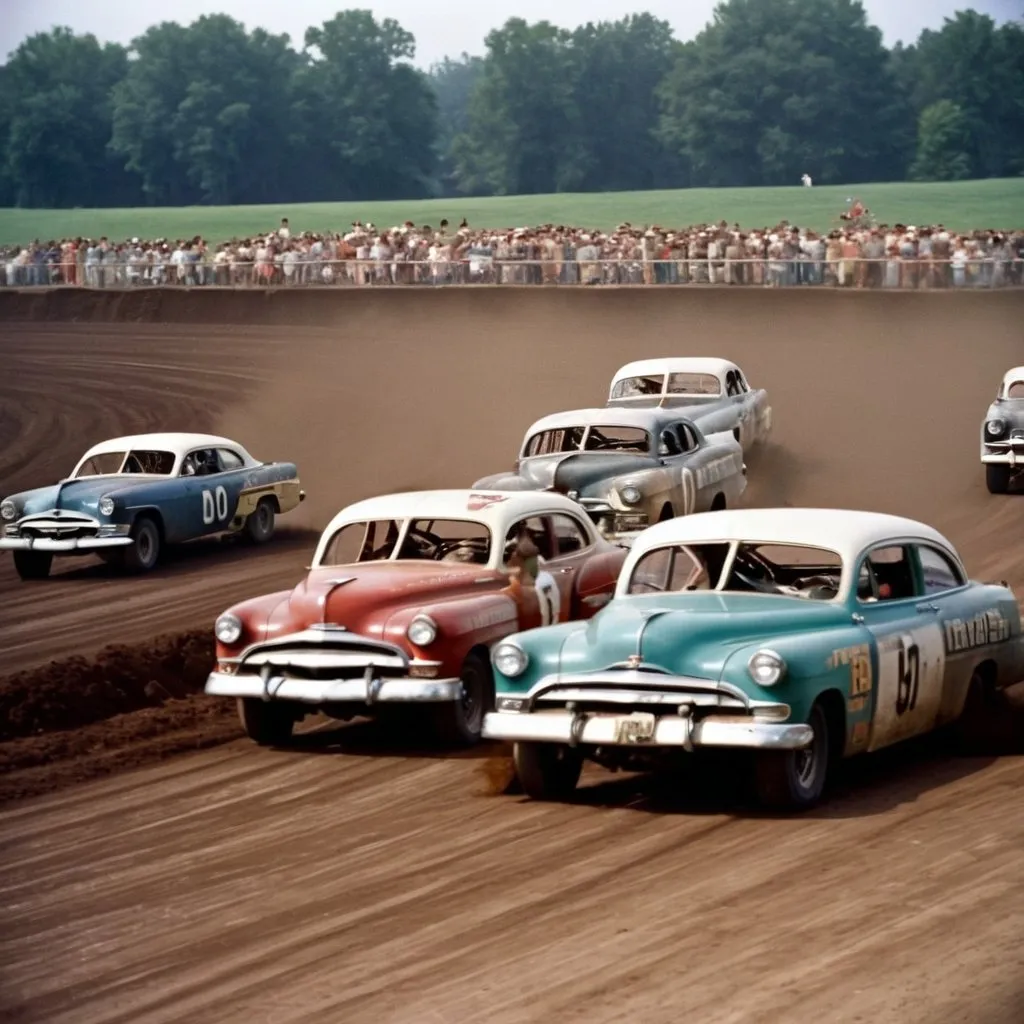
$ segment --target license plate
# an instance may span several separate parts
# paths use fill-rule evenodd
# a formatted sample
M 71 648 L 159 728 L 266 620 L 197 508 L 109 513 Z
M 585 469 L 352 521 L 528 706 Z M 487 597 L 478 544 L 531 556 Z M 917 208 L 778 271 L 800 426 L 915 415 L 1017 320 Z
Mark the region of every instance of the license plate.
M 620 743 L 633 744 L 649 741 L 654 735 L 656 724 L 656 716 L 650 713 L 640 712 L 635 712 L 629 716 L 619 719 L 617 723 L 616 736 L 616 741 Z

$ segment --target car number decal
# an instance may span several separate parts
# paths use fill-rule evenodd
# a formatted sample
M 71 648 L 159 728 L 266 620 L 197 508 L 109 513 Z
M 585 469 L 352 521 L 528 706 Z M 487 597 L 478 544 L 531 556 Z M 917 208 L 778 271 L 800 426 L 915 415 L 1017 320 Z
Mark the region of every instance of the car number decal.
M 226 490 L 223 486 L 219 485 L 213 491 L 204 488 L 201 493 L 203 523 L 209 526 L 216 521 L 226 520 L 228 516 L 228 496 Z

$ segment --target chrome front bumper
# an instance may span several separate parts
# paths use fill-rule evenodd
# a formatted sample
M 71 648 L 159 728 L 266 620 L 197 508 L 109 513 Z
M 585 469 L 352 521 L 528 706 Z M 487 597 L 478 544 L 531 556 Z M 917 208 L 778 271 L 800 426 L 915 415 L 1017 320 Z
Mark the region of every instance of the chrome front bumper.
M 497 710 L 484 716 L 482 736 L 490 739 L 607 746 L 696 748 L 713 747 L 788 750 L 805 748 L 813 739 L 813 729 L 807 724 L 788 722 L 791 711 L 787 704 L 754 700 L 733 684 L 719 680 L 673 675 L 653 665 L 641 665 L 635 668 L 617 665 L 593 672 L 544 676 L 526 694 L 497 694 Z
M 264 675 L 232 674 L 215 671 L 208 676 L 204 691 L 208 695 L 228 697 L 250 697 L 268 700 L 282 700 L 313 704 L 356 703 L 369 706 L 379 703 L 440 703 L 458 701 L 463 696 L 461 679 L 422 679 L 403 677 L 380 678 L 370 674 L 358 679 L 316 680 L 289 678 L 269 673 Z
M 26 550 L 57 553 L 80 551 L 84 552 L 130 545 L 134 542 L 127 536 L 116 536 L 114 537 L 92 537 L 65 539 L 47 538 L 0 537 L 0 550 Z
M 603 712 L 576 712 L 551 710 L 528 713 L 491 712 L 485 715 L 482 734 L 484 738 L 514 742 L 548 742 L 575 745 L 681 748 L 690 751 L 700 748 L 744 748 L 770 750 L 794 750 L 806 747 L 814 739 L 810 725 L 760 721 L 748 715 L 711 714 L 695 722 L 692 717 L 672 714 L 656 716 L 641 712 L 618 714 Z

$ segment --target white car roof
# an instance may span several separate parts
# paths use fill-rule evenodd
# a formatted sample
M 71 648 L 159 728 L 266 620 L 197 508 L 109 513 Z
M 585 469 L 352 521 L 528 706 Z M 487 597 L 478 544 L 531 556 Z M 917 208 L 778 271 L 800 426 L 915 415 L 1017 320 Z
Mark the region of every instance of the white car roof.
M 622 569 L 620 583 L 624 583 L 641 556 L 652 549 L 665 545 L 720 541 L 744 540 L 756 542 L 800 544 L 837 552 L 846 566 L 852 563 L 866 548 L 888 541 L 919 541 L 935 543 L 957 554 L 956 550 L 944 536 L 931 527 L 911 519 L 877 512 L 835 509 L 801 508 L 767 508 L 730 510 L 693 514 L 652 525 L 637 535 Z
M 247 451 L 236 442 L 224 437 L 209 434 L 182 432 L 160 432 L 123 436 L 106 440 L 95 445 L 84 454 L 81 461 L 99 454 L 137 449 L 169 451 L 180 457 L 192 449 L 204 447 L 208 448 L 225 447 L 235 449 L 249 461 L 254 461 Z
M 730 370 L 739 370 L 737 364 L 725 359 L 714 357 L 663 357 L 635 361 L 622 366 L 613 376 L 610 390 L 619 381 L 626 378 L 685 372 L 710 374 L 722 380 Z
M 525 439 L 539 432 L 583 425 L 634 426 L 649 430 L 654 428 L 660 421 L 657 411 L 649 408 L 613 407 L 597 407 L 565 411 L 548 415 L 538 420 L 526 431 Z
M 1003 378 L 1002 383 L 1001 393 L 1005 393 L 1008 388 L 1014 383 L 1024 381 L 1024 366 L 1017 366 L 1007 371 Z
M 561 494 L 545 491 L 504 491 L 484 489 L 448 489 L 402 492 L 369 498 L 347 506 L 335 515 L 323 532 L 318 550 L 342 524 L 375 519 L 451 519 L 475 521 L 488 526 L 501 542 L 512 523 L 525 516 L 564 511 L 574 514 L 577 520 L 587 519 L 578 503 Z

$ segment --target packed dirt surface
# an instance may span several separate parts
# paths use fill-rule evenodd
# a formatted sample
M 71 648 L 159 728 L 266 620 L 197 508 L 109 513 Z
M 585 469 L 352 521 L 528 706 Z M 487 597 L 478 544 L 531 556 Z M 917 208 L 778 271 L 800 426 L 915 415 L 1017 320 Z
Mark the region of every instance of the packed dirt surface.
M 357 723 L 307 732 L 293 750 L 262 750 L 243 740 L 15 804 L 0 810 L 0 1008 L 6 1019 L 37 1022 L 288 1021 L 402 1022 L 667 1021 L 1018 1022 L 1024 1015 L 1024 758 L 1011 752 L 968 758 L 922 743 L 851 765 L 822 809 L 791 820 L 760 815 L 732 779 L 655 780 L 588 771 L 576 804 L 550 807 L 492 793 L 484 777 L 492 748 L 444 757 L 404 746 L 376 726 Z M 131 668 L 155 635 L 207 630 L 228 603 L 298 581 L 326 518 L 350 500 L 394 489 L 461 485 L 511 464 L 528 423 L 553 410 L 603 404 L 612 371 L 638 356 L 717 353 L 737 360 L 774 405 L 773 443 L 750 459 L 749 505 L 838 505 L 908 514 L 936 525 L 957 544 L 975 578 L 1006 579 L 1024 593 L 1024 495 L 990 497 L 977 458 L 979 422 L 1003 371 L 1024 358 L 1024 294 L 841 294 L 762 290 L 363 290 L 358 292 L 238 297 L 187 292 L 134 296 L 0 297 L 0 492 L 57 480 L 89 443 L 136 430 L 208 429 L 234 436 L 258 457 L 296 460 L 309 497 L 265 550 L 218 543 L 185 547 L 149 577 L 122 580 L 91 558 L 57 563 L 51 580 L 24 585 L 0 555 L 0 766 L 9 798 L 238 735 L 231 708 L 195 695 L 204 640 L 195 634 L 155 646 L 146 669 Z

